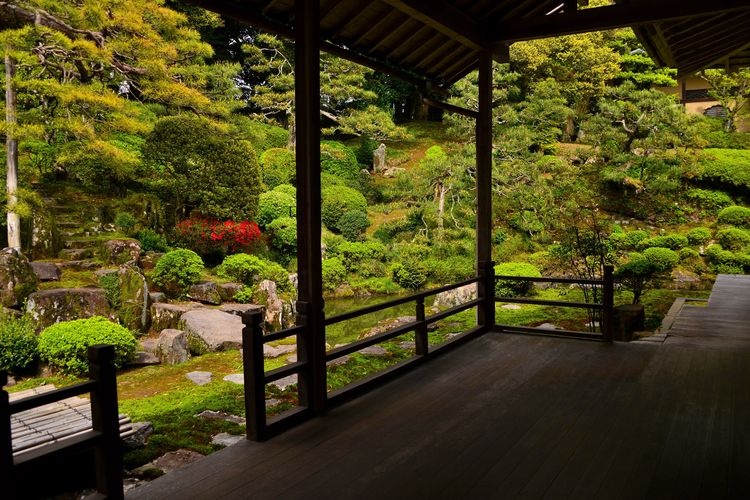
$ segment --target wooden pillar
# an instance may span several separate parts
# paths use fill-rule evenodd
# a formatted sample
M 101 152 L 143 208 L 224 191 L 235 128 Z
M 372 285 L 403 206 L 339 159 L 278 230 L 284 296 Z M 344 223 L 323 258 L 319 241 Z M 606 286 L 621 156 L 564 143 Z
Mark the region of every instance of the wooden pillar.
M 321 192 L 320 169 L 320 78 L 319 1 L 307 0 L 296 0 L 294 33 L 295 39 L 295 110 L 296 144 L 297 211 L 298 261 L 298 324 L 303 325 L 305 330 L 298 336 L 298 360 L 307 362 L 307 368 L 299 378 L 299 405 L 310 408 L 316 415 L 325 411 L 326 395 L 325 334 L 322 291 L 321 246 Z
M 17 498 L 13 467 L 14 462 L 12 448 L 11 419 L 9 400 L 9 395 L 4 388 L 8 381 L 7 371 L 0 371 L 0 484 L 2 484 L 2 492 L 3 498 L 13 499 Z
M 492 191 L 491 187 L 492 177 L 492 59 L 490 53 L 486 51 L 480 54 L 478 90 L 478 116 L 476 122 L 477 210 L 476 233 L 476 248 L 477 272 L 483 279 L 478 282 L 478 296 L 486 300 L 478 307 L 477 316 L 477 324 L 491 330 L 495 323 L 494 280 L 492 253 Z
M 267 425 L 265 401 L 265 377 L 262 330 L 261 325 L 263 319 L 261 311 L 254 310 L 245 312 L 241 315 L 243 326 L 242 335 L 244 375 L 244 390 L 246 417 L 246 434 L 248 440 L 261 441 L 267 439 Z

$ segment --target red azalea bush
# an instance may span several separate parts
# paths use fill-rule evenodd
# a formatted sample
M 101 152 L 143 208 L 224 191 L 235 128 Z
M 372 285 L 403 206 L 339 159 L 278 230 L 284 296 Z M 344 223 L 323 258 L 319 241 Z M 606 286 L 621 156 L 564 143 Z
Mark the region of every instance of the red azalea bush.
M 181 221 L 175 226 L 174 233 L 175 243 L 182 247 L 187 248 L 204 255 L 218 252 L 223 253 L 234 253 L 248 250 L 261 239 L 261 232 L 257 223 L 250 221 L 236 221 L 230 220 L 222 221 L 201 216 L 192 216 Z

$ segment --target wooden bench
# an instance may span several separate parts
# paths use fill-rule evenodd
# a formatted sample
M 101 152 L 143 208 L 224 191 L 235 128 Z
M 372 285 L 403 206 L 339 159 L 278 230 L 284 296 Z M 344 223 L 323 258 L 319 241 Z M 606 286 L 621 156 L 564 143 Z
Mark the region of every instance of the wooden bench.
M 79 435 L 92 429 L 92 421 L 90 400 L 75 396 L 63 400 L 20 412 L 11 416 L 11 425 L 12 447 L 14 456 L 43 446 L 52 443 Z M 53 391 L 55 386 L 51 384 L 9 394 L 10 402 L 21 400 L 35 395 Z M 123 414 L 119 414 L 120 438 L 126 438 L 134 433 L 130 418 Z

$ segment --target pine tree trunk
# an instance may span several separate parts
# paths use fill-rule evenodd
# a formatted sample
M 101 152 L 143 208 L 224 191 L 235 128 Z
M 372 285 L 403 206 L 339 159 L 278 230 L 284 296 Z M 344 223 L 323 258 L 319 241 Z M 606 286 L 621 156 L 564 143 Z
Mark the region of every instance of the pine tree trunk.
M 437 237 L 438 241 L 443 239 L 444 225 L 445 199 L 447 190 L 444 184 L 440 183 L 438 186 L 438 218 L 437 222 L 438 226 Z
M 7 127 L 6 138 L 6 159 L 7 169 L 6 180 L 8 208 L 7 213 L 7 232 L 8 246 L 21 251 L 20 216 L 12 210 L 17 202 L 18 174 L 18 147 L 15 128 L 17 122 L 16 111 L 16 94 L 13 82 L 15 74 L 15 60 L 7 53 L 4 60 L 6 87 L 6 123 Z

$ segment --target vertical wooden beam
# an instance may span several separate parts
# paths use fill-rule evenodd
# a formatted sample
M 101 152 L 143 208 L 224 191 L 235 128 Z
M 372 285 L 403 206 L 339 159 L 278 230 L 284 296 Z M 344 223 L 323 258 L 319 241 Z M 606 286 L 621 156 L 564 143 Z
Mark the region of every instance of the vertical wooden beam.
M 257 441 L 263 441 L 267 439 L 267 425 L 265 401 L 265 377 L 262 330 L 261 331 L 262 315 L 261 311 L 246 311 L 241 315 L 243 326 L 242 335 L 243 349 L 244 392 L 246 416 L 246 439 Z
M 603 281 L 602 300 L 603 306 L 601 322 L 601 327 L 602 333 L 605 339 L 611 341 L 613 340 L 614 327 L 613 323 L 614 303 L 614 280 L 613 276 L 614 268 L 612 265 L 605 265 L 603 272 Z
M 298 354 L 300 361 L 307 361 L 307 368 L 300 376 L 298 382 L 300 406 L 309 407 L 315 415 L 325 411 L 327 395 L 326 389 L 325 336 L 322 289 L 321 248 L 321 192 L 320 169 L 320 78 L 319 1 L 309 0 L 295 0 L 295 104 L 298 241 L 298 285 L 299 299 L 297 304 L 298 322 L 305 327 L 303 333 L 298 336 Z
M 492 175 L 492 57 L 489 51 L 485 51 L 480 54 L 478 90 L 478 116 L 476 122 L 476 161 L 477 171 L 476 178 L 477 200 L 476 245 L 477 273 L 484 278 L 478 282 L 478 297 L 486 300 L 477 309 L 477 324 L 491 330 L 495 322 L 494 282 L 491 240 L 492 222 L 492 192 L 491 187 Z
M 14 462 L 13 458 L 12 449 L 11 419 L 9 401 L 9 395 L 4 388 L 8 381 L 8 376 L 6 371 L 0 371 L 0 483 L 2 486 L 2 492 L 3 498 L 7 498 L 13 500 L 17 497 L 13 469 Z

